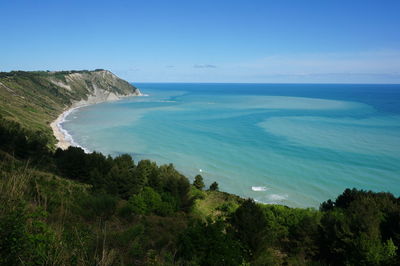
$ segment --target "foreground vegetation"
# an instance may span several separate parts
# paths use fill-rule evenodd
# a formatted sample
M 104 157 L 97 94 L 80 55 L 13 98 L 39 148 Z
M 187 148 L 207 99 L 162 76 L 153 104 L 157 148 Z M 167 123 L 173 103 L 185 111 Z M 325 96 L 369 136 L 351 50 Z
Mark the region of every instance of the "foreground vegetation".
M 319 210 L 290 208 L 278 205 L 265 205 L 227 193 L 218 191 L 218 184 L 214 182 L 207 190 L 201 176 L 195 176 L 193 184 L 171 165 L 159 166 L 148 160 L 134 162 L 130 155 L 121 155 L 114 158 L 95 152 L 86 155 L 82 149 L 71 147 L 66 150 L 54 150 L 53 139 L 46 128 L 45 119 L 23 122 L 29 115 L 20 118 L 10 106 L 2 105 L 0 110 L 8 116 L 0 116 L 0 265 L 347 265 L 398 265 L 400 258 L 400 200 L 389 193 L 377 193 L 347 188 L 337 199 L 322 203 Z M 55 116 L 49 106 L 43 105 L 50 118 Z

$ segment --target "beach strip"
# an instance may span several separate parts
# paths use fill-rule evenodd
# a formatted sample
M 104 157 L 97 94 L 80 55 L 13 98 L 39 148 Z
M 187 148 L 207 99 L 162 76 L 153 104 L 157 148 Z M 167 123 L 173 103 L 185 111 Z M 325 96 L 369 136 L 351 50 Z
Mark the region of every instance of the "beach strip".
M 51 123 L 50 126 L 52 128 L 54 136 L 55 136 L 58 142 L 57 142 L 56 146 L 57 148 L 66 149 L 70 146 L 77 146 L 73 141 L 73 140 L 69 133 L 63 128 L 61 124 L 66 121 L 65 120 L 65 119 L 70 113 L 78 108 L 83 107 L 82 106 L 78 107 L 73 107 L 66 110 L 58 116 L 56 120 Z
M 79 108 L 94 104 L 98 104 L 98 103 L 115 101 L 120 100 L 127 97 L 138 96 L 145 96 L 137 89 L 135 93 L 130 94 L 126 95 L 117 95 L 113 93 L 106 93 L 102 92 L 99 96 L 97 92 L 96 95 L 89 95 L 88 99 L 73 103 L 70 107 L 60 114 L 50 125 L 54 135 L 57 140 L 56 148 L 66 149 L 70 146 L 74 146 L 83 148 L 87 153 L 88 151 L 74 142 L 72 137 L 62 126 L 62 124 L 70 113 Z

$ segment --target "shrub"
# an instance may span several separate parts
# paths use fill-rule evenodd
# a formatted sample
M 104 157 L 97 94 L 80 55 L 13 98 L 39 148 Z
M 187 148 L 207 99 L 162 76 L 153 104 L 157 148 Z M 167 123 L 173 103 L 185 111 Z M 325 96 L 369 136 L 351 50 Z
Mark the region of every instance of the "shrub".
M 56 247 L 55 236 L 44 220 L 46 216 L 45 212 L 38 210 L 31 212 L 28 211 L 26 203 L 20 201 L 15 203 L 17 207 L 8 209 L 9 211 L 2 209 L 0 216 L 0 265 L 43 265 L 47 263 L 55 262 L 53 253 Z
M 193 184 L 197 189 L 201 190 L 205 187 L 202 176 L 200 175 L 196 175 L 194 180 Z
M 219 190 L 218 183 L 216 182 L 214 182 L 210 185 L 209 190 L 212 191 L 218 191 Z
M 80 209 L 80 214 L 88 220 L 91 220 L 96 217 L 100 217 L 104 220 L 106 220 L 114 214 L 116 210 L 117 200 L 114 196 L 107 194 L 102 193 L 100 194 L 90 194 L 83 198 L 78 202 Z

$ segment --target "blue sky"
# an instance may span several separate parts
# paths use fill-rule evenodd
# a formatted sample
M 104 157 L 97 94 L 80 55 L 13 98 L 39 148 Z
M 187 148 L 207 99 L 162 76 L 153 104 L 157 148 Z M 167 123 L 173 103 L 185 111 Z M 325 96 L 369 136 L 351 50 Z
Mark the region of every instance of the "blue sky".
M 132 82 L 275 82 L 400 83 L 400 1 L 317 0 L 235 1 L 204 0 L 200 1 L 151 1 L 94 1 L 0 0 L 0 71 L 21 70 L 60 70 L 105 68 Z

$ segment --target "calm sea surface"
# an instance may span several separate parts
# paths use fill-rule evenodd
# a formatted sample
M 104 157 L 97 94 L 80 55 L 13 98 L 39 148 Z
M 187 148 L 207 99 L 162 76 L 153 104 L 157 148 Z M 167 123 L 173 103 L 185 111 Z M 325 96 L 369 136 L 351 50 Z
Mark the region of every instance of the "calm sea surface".
M 345 85 L 331 84 L 327 85 L 287 84 L 187 84 L 135 83 L 137 87 L 150 96 L 128 98 L 121 101 L 94 105 L 78 109 L 70 114 L 62 125 L 69 133 L 77 144 L 91 151 L 95 150 L 114 155 L 129 153 L 135 160 L 150 159 L 160 163 L 173 163 L 177 169 L 192 179 L 197 174 L 202 174 L 207 185 L 216 180 L 221 190 L 252 198 L 260 202 L 284 204 L 295 207 L 318 207 L 322 201 L 335 197 L 348 187 L 378 191 L 389 191 L 400 197 L 400 85 Z

